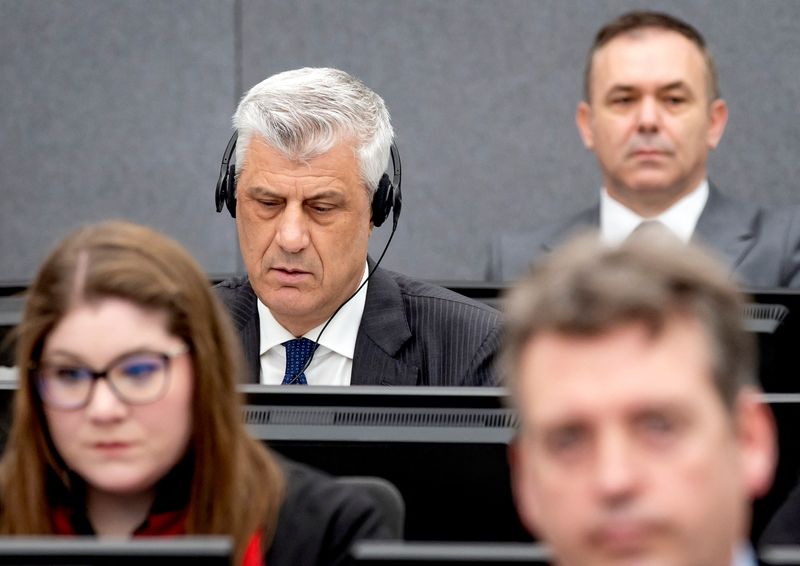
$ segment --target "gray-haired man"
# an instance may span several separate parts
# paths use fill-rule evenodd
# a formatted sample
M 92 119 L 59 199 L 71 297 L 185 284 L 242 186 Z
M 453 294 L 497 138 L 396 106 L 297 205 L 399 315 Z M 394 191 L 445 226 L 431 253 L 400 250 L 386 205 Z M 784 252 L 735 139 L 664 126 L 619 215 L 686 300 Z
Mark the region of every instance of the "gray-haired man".
M 381 180 L 388 162 L 394 133 L 382 98 L 344 71 L 326 68 L 304 68 L 275 75 L 254 86 L 241 101 L 233 118 L 238 137 L 236 144 L 236 200 L 226 199 L 237 220 L 240 247 L 248 277 L 223 282 L 217 290 L 230 311 L 243 342 L 251 380 L 266 383 L 433 385 L 494 385 L 493 361 L 498 344 L 499 318 L 496 311 L 441 288 L 375 267 L 367 257 L 369 236 L 387 214 L 386 206 L 374 206 L 376 189 L 382 201 L 388 178 Z

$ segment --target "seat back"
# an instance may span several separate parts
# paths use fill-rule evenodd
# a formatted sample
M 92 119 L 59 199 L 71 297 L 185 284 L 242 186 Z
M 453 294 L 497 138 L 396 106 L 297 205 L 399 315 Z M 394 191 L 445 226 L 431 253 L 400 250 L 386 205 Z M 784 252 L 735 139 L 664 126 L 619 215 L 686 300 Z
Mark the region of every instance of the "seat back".
M 398 539 L 403 539 L 405 515 L 405 502 L 398 488 L 391 482 L 384 478 L 373 476 L 343 476 L 335 478 L 337 482 L 355 487 L 372 498 L 385 517 L 387 526 L 391 529 L 392 536 Z

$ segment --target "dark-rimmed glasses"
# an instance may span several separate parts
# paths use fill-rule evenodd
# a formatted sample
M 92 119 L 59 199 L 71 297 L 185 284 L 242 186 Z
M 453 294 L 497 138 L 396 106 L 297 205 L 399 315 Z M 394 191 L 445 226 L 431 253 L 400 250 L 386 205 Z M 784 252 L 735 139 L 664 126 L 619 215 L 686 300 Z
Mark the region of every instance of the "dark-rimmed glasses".
M 63 410 L 75 410 L 85 407 L 90 402 L 95 382 L 100 379 L 105 379 L 113 393 L 122 401 L 131 405 L 139 405 L 151 403 L 160 399 L 167 391 L 169 384 L 170 360 L 188 352 L 188 346 L 183 346 L 170 352 L 141 351 L 126 354 L 113 361 L 108 367 L 100 371 L 71 363 L 55 363 L 44 361 L 38 364 L 33 370 L 39 395 L 43 402 L 50 407 Z

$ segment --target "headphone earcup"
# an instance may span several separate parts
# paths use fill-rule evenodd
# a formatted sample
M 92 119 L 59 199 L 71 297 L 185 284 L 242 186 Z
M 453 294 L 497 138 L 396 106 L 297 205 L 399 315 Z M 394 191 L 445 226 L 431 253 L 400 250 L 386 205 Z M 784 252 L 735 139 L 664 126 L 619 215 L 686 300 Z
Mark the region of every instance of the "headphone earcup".
M 232 217 L 236 218 L 236 181 L 235 150 L 238 137 L 238 132 L 235 131 L 232 135 L 225 150 L 220 167 L 220 172 L 216 186 L 215 193 L 215 206 L 218 213 L 222 212 L 223 206 L 227 208 Z
M 222 211 L 224 205 L 227 197 L 227 177 L 223 177 L 217 184 L 215 192 L 215 206 L 218 213 Z
M 383 174 L 380 180 L 377 188 L 373 196 L 372 203 L 372 215 L 371 219 L 372 223 L 375 227 L 381 226 L 389 216 L 394 202 L 394 188 L 387 174 Z
M 236 218 L 236 188 L 235 165 L 230 165 L 226 176 L 225 189 L 225 193 L 224 197 L 226 206 L 230 214 L 234 218 Z

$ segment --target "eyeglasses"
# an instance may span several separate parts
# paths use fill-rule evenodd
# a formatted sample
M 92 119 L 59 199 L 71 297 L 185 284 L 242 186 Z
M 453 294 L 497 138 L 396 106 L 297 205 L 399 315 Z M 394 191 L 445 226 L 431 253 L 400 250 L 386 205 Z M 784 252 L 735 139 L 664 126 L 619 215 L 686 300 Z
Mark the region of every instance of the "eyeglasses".
M 140 405 L 154 402 L 161 398 L 168 389 L 170 362 L 173 358 L 188 353 L 189 347 L 184 345 L 171 352 L 153 352 L 145 351 L 127 354 L 115 361 L 102 371 L 95 371 L 89 368 L 69 364 L 41 362 L 34 370 L 38 392 L 43 402 L 52 408 L 64 410 L 75 410 L 85 407 L 90 401 L 96 380 L 105 378 L 112 392 L 122 401 L 131 405 Z

